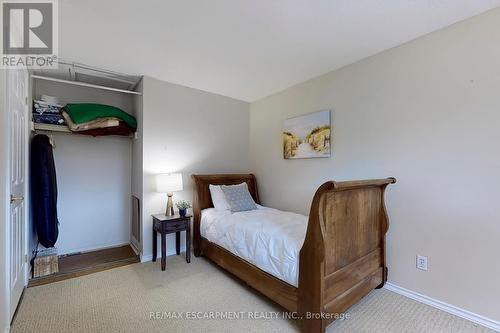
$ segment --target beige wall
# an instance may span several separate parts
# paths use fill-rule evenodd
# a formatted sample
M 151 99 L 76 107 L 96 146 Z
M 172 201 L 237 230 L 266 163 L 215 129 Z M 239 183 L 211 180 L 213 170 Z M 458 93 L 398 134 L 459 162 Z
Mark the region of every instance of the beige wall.
M 144 171 L 143 234 L 143 257 L 148 259 L 152 252 L 152 223 L 151 214 L 164 213 L 166 205 L 166 194 L 155 193 L 155 174 L 180 171 L 183 175 L 184 191 L 174 194 L 174 203 L 182 198 L 192 202 L 193 195 L 190 175 L 196 173 L 248 172 L 249 168 L 249 104 L 230 98 L 145 77 L 143 81 L 143 162 Z M 173 255 L 175 247 L 174 234 L 167 237 L 167 252 Z M 184 242 L 180 245 L 184 248 Z
M 282 209 L 307 213 L 315 188 L 325 181 L 395 176 L 399 182 L 388 189 L 387 204 L 391 223 L 387 239 L 388 250 L 389 282 L 496 320 L 500 320 L 500 263 L 498 259 L 500 252 L 499 196 L 500 176 L 500 9 L 498 9 L 296 86 L 251 105 L 250 145 L 252 169 L 256 174 L 264 204 Z M 333 156 L 329 159 L 283 160 L 281 138 L 283 120 L 289 117 L 329 108 L 333 109 Z M 429 257 L 429 270 L 425 272 L 415 269 L 415 257 L 418 253 Z

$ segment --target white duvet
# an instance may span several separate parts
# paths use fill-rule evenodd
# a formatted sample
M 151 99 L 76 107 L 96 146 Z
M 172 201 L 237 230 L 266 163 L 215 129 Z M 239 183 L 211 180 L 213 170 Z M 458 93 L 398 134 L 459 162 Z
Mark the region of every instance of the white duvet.
M 306 216 L 265 207 L 259 205 L 257 210 L 232 213 L 228 210 L 222 211 L 211 208 L 202 211 L 200 231 L 202 236 L 208 240 L 224 248 L 239 257 L 253 264 L 262 270 L 294 286 L 298 287 L 298 271 L 299 253 L 305 239 L 308 220 Z

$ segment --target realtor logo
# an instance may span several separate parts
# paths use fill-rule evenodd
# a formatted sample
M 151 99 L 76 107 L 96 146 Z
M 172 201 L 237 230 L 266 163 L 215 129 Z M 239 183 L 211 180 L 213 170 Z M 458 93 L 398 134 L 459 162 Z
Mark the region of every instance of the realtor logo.
M 2 55 L 1 68 L 15 68 L 21 66 L 29 68 L 52 68 L 56 67 L 57 35 L 57 4 L 56 0 L 37 1 L 23 1 L 1 0 L 2 36 Z

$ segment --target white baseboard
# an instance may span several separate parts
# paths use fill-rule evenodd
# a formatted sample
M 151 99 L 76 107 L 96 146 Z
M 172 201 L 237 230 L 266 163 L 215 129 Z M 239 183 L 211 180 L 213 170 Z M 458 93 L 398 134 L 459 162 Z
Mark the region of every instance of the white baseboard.
M 141 255 L 141 263 L 152 261 L 153 254 L 149 254 L 147 255 Z M 167 254 L 166 252 L 167 257 L 169 256 L 176 255 L 176 250 L 174 249 L 167 249 Z M 158 251 L 157 258 L 158 261 L 161 257 L 161 253 L 162 252 Z M 180 250 L 181 254 L 183 252 L 185 252 L 185 247 L 181 247 Z
M 391 283 L 386 283 L 384 287 L 386 289 L 401 295 L 412 299 L 422 303 L 444 311 L 451 314 L 465 319 L 493 330 L 500 332 L 500 322 L 485 317 L 460 308 L 432 298 L 415 292 L 405 288 L 395 285 Z
M 152 261 L 152 254 L 150 255 L 142 255 L 141 258 L 140 262 L 143 263 L 147 262 Z M 168 254 L 167 255 L 168 257 Z

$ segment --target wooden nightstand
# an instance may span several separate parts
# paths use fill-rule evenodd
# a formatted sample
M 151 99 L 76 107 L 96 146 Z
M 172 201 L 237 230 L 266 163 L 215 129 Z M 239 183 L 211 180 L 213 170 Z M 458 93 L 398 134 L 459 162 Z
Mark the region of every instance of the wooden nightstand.
M 157 233 L 161 233 L 161 269 L 164 271 L 166 267 L 166 235 L 172 233 L 176 232 L 176 252 L 178 256 L 180 253 L 180 231 L 186 231 L 186 262 L 190 264 L 190 225 L 191 215 L 183 216 L 176 215 L 169 217 L 163 214 L 157 214 L 152 216 L 153 218 L 153 257 L 152 261 L 155 262 L 157 258 Z

